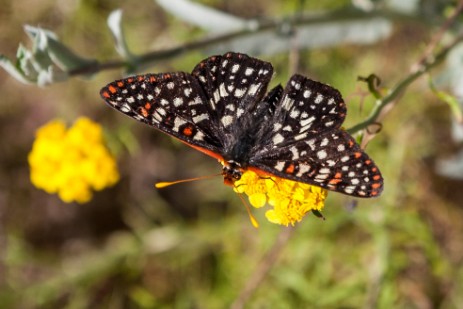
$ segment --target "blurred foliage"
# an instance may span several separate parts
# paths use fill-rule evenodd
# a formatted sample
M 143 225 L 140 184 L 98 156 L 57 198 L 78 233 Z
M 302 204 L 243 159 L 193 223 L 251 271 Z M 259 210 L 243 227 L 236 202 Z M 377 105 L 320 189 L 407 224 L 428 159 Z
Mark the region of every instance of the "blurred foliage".
M 282 228 L 266 222 L 263 212 L 254 212 L 260 224 L 259 230 L 253 228 L 240 201 L 230 188 L 223 186 L 220 178 L 179 185 L 160 190 L 152 188 L 155 181 L 180 179 L 218 173 L 217 162 L 175 141 L 111 110 L 101 102 L 98 94 L 100 87 L 122 75 L 120 71 L 104 71 L 87 80 L 73 78 L 46 88 L 21 84 L 0 69 L 0 165 L 0 308 L 221 308 L 230 306 L 276 240 Z M 299 224 L 268 275 L 246 304 L 249 308 L 461 308 L 463 304 L 463 237 L 462 180 L 446 178 L 435 172 L 434 162 L 452 156 L 462 146 L 451 137 L 452 113 L 447 104 L 439 100 L 428 88 L 429 81 L 422 78 L 410 88 L 384 120 L 381 131 L 368 146 L 368 152 L 381 168 L 385 181 L 385 190 L 379 199 L 356 200 L 334 193 L 329 194 L 324 211 L 325 222 L 311 215 Z M 127 45 L 136 54 L 169 48 L 203 37 L 205 32 L 168 14 L 155 1 L 8 1 L 0 0 L 0 52 L 13 59 L 20 41 L 27 41 L 22 29 L 24 24 L 50 29 L 77 54 L 105 61 L 118 58 L 105 19 L 115 9 L 122 8 Z M 391 34 L 370 45 L 345 44 L 299 51 L 297 65 L 293 65 L 294 51 L 258 56 L 273 63 L 277 73 L 273 83 L 284 82 L 294 70 L 339 88 L 348 103 L 349 113 L 345 126 L 350 127 L 366 118 L 375 103 L 365 83 L 357 82 L 357 77 L 373 73 L 380 77 L 385 91 L 406 75 L 444 21 L 454 1 L 402 1 L 419 4 L 419 12 L 409 18 L 395 18 Z M 88 205 L 64 204 L 59 198 L 36 189 L 30 182 L 27 161 L 37 127 L 57 117 L 71 123 L 80 116 L 86 116 L 104 125 L 111 150 L 118 159 L 122 181 L 114 187 L 96 194 Z M 306 10 L 340 10 L 352 5 L 349 1 L 312 2 L 299 0 L 285 1 L 230 1 L 208 0 L 199 2 L 242 18 L 291 16 Z M 188 71 L 200 60 L 217 51 L 210 47 L 206 52 L 195 50 L 179 57 L 157 62 L 146 70 L 151 72 Z M 351 1 L 389 8 L 399 1 Z M 451 69 L 443 66 L 432 75 Z M 460 16 L 454 28 L 462 28 Z

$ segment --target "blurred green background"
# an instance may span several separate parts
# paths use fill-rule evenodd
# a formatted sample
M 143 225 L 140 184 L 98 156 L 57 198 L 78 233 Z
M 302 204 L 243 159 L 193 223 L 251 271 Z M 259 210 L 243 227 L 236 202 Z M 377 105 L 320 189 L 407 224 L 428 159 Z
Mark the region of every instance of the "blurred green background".
M 0 308 L 227 308 L 234 302 L 283 228 L 266 222 L 263 210 L 253 210 L 261 228 L 253 228 L 237 195 L 222 183 L 221 177 L 155 190 L 153 183 L 220 173 L 220 166 L 212 159 L 107 107 L 98 96 L 100 88 L 123 74 L 121 70 L 104 71 L 86 79 L 74 78 L 42 88 L 20 83 L 0 69 Z M 382 129 L 366 150 L 382 170 L 386 187 L 381 198 L 358 200 L 330 192 L 324 211 L 326 222 L 309 215 L 297 227 L 268 274 L 247 302 L 246 308 L 463 308 L 463 180 L 444 176 L 436 170 L 437 163 L 458 153 L 461 143 L 451 133 L 456 128 L 449 107 L 430 92 L 426 76 L 414 83 L 384 119 Z M 391 19 L 390 33 L 368 44 L 340 43 L 295 51 L 294 46 L 304 45 L 302 38 L 286 51 L 266 53 L 266 45 L 250 54 L 273 63 L 276 73 L 273 84 L 285 82 L 295 71 L 339 88 L 348 104 L 347 128 L 366 118 L 375 103 L 364 84 L 356 78 L 374 73 L 382 79 L 381 87 L 390 88 L 407 75 L 445 19 L 455 1 L 403 1 L 418 4 L 419 12 Z M 0 52 L 13 60 L 20 41 L 30 47 L 22 25 L 39 26 L 54 31 L 64 43 L 80 55 L 104 61 L 119 58 L 105 21 L 112 10 L 123 8 L 123 23 L 129 48 L 136 54 L 165 49 L 205 37 L 206 32 L 168 13 L 154 1 L 31 0 L 13 1 L 0 0 Z M 57 197 L 37 189 L 30 183 L 27 155 L 31 149 L 36 129 L 53 118 L 62 118 L 70 124 L 80 116 L 87 116 L 104 127 L 109 146 L 117 158 L 122 180 L 113 187 L 97 193 L 88 204 L 66 204 Z M 307 1 L 228 1 L 208 0 L 201 3 L 243 18 L 272 18 L 324 11 L 351 10 L 351 1 L 327 1 L 317 4 Z M 221 53 L 227 45 L 188 51 L 178 57 L 156 62 L 142 72 L 191 71 L 195 64 L 212 54 Z M 382 12 L 391 13 L 384 1 L 352 1 L 358 3 L 374 3 Z M 446 76 L 444 65 L 432 72 L 431 77 Z M 461 16 L 454 27 L 461 27 Z

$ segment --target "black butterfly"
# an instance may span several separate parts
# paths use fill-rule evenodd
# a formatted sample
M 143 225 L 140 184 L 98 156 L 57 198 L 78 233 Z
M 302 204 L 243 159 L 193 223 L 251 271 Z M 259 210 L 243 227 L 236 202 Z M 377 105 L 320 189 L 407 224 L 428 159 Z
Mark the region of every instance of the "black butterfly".
M 346 113 L 346 106 L 340 93 L 336 89 L 297 74 L 292 76 L 284 89 L 280 84 L 267 93 L 267 88 L 273 73 L 272 64 L 242 54 L 230 52 L 222 56 L 212 56 L 199 63 L 190 74 L 182 72 L 140 75 L 112 82 L 101 90 L 101 96 L 109 105 L 129 116 L 154 127 L 221 161 L 225 182 L 230 184 L 239 179 L 245 170 L 251 170 L 317 186 L 357 197 L 371 197 L 379 195 L 383 188 L 383 180 L 380 172 L 375 164 L 350 135 L 341 129 Z

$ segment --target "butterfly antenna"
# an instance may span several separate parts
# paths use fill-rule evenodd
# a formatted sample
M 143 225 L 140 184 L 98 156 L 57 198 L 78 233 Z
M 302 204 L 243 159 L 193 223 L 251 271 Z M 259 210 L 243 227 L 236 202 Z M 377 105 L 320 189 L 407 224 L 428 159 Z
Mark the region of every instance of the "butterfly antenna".
M 186 182 L 190 182 L 195 181 L 212 178 L 215 177 L 220 176 L 223 174 L 221 173 L 218 174 L 210 175 L 192 178 L 180 180 L 169 182 L 159 182 L 155 184 L 155 187 L 159 189 L 167 187 L 173 185 Z
M 252 224 L 255 228 L 257 228 L 259 227 L 259 223 L 258 222 L 251 212 L 250 208 L 248 204 L 243 197 L 242 194 L 238 194 L 238 195 L 245 206 L 249 216 L 249 218 Z

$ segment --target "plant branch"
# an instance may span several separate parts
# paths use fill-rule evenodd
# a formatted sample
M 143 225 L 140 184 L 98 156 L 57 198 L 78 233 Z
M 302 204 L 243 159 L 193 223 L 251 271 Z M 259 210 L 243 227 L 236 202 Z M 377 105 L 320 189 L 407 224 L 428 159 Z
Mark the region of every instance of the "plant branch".
M 364 129 L 373 124 L 377 123 L 379 118 L 385 107 L 394 102 L 399 98 L 408 87 L 412 83 L 427 72 L 441 63 L 452 49 L 458 44 L 463 41 L 463 33 L 461 33 L 449 44 L 445 47 L 441 49 L 441 51 L 434 56 L 427 56 L 422 62 L 421 66 L 416 69 L 409 75 L 403 79 L 384 97 L 380 99 L 368 118 L 362 122 L 346 130 L 351 134 L 353 134 Z
M 399 13 L 393 12 L 371 12 L 367 13 L 356 10 L 340 10 L 321 14 L 297 14 L 293 16 L 275 19 L 257 20 L 250 20 L 247 28 L 240 30 L 219 35 L 207 37 L 168 49 L 150 52 L 130 59 L 131 63 L 126 60 L 112 60 L 107 62 L 97 63 L 92 63 L 69 72 L 70 76 L 93 74 L 103 70 L 131 67 L 138 68 L 142 66 L 147 66 L 153 63 L 174 58 L 188 51 L 210 48 L 219 44 L 228 42 L 232 40 L 252 34 L 259 33 L 271 30 L 277 32 L 282 32 L 281 35 L 292 35 L 292 32 L 286 33 L 281 29 L 290 29 L 295 26 L 300 26 L 314 24 L 319 24 L 333 22 L 356 21 L 377 18 L 381 18 L 399 20 L 409 20 L 411 16 L 405 16 Z

